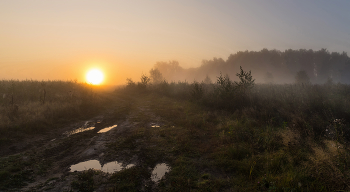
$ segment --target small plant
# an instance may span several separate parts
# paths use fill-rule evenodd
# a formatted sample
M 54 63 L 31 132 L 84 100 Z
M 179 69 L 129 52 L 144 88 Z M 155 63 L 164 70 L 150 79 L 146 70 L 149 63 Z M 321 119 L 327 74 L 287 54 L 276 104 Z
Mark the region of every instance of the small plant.
M 242 91 L 244 93 L 254 87 L 254 83 L 255 79 L 252 78 L 251 71 L 247 72 L 244 71 L 240 65 L 240 72 L 235 75 L 238 76 L 240 80 L 240 82 L 235 82 L 235 83 L 237 86 L 238 90 Z
M 136 83 L 130 78 L 128 78 L 126 79 L 127 83 L 126 81 L 126 87 L 129 88 L 135 88 L 136 87 Z
M 71 184 L 72 188 L 75 189 L 80 190 L 78 191 L 90 192 L 94 191 L 94 181 L 93 176 L 97 174 L 98 174 L 98 172 L 92 169 L 91 169 L 78 173 L 78 180 L 73 181 Z
M 151 80 L 149 77 L 143 74 L 142 74 L 141 78 L 141 82 L 138 83 L 138 87 L 142 89 L 145 89 L 149 84 L 149 83 Z
M 215 90 L 215 91 L 219 97 L 221 97 L 223 99 L 228 99 L 232 96 L 234 91 L 234 87 L 233 84 L 228 75 L 225 76 L 224 77 L 220 71 L 220 75 L 221 76 L 217 77 L 217 85 L 218 85 Z
M 158 91 L 163 92 L 161 93 L 169 94 L 169 90 L 170 86 L 168 82 L 164 80 L 163 82 L 162 80 L 162 82 L 158 84 Z
M 45 84 L 47 83 L 43 82 L 41 83 L 42 89 L 40 91 L 40 102 L 43 104 L 45 104 L 46 94 Z
M 288 124 L 289 123 L 284 121 L 282 124 L 282 128 L 285 129 L 283 128 L 287 128 Z
M 196 100 L 201 99 L 204 93 L 203 87 L 200 83 L 196 82 L 195 81 L 192 85 L 192 89 L 191 94 L 192 99 Z

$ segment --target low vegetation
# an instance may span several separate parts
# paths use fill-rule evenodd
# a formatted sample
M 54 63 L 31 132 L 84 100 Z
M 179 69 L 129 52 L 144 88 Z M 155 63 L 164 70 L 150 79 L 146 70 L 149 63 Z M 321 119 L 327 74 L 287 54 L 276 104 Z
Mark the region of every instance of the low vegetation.
M 40 94 L 28 91 L 27 97 L 33 94 L 32 99 L 19 99 L 21 89 L 13 91 L 14 103 L 2 103 L 2 110 L 7 110 L 18 104 L 18 113 L 12 119 L 4 112 L 2 118 L 10 123 L 1 125 L 1 131 L 12 129 L 12 136 L 15 124 L 24 134 L 32 134 L 45 122 L 43 130 L 49 130 L 48 125 L 59 125 L 65 122 L 73 122 L 80 118 L 91 116 L 101 113 L 104 105 L 102 101 L 115 103 L 111 118 L 125 123 L 124 132 L 122 130 L 123 125 L 118 125 L 119 131 L 107 144 L 104 159 L 121 159 L 136 166 L 112 174 L 108 174 L 92 170 L 68 174 L 75 178 L 68 183 L 71 191 L 93 191 L 97 190 L 112 191 L 329 191 L 350 190 L 350 155 L 349 151 L 350 133 L 350 86 L 345 84 L 335 84 L 331 81 L 324 84 L 314 84 L 297 80 L 303 79 L 301 73 L 297 76 L 295 84 L 256 84 L 250 72 L 245 71 L 241 68 L 237 76 L 240 81 L 232 81 L 227 75 L 219 74 L 214 84 L 209 78 L 204 82 L 166 82 L 158 72 L 153 70 L 157 80 L 142 74 L 140 83 L 128 79 L 126 86 L 108 94 L 103 98 L 89 85 L 70 82 L 46 82 L 46 92 L 45 103 L 40 98 Z M 35 175 L 46 174 L 52 160 L 37 160 L 43 152 L 12 155 L 0 158 L 0 186 L 0 190 L 15 189 L 33 181 Z M 165 163 L 170 166 L 170 170 L 157 184 L 151 181 L 151 171 L 158 163 Z M 47 118 L 44 113 L 37 112 L 35 116 L 26 116 L 22 110 L 32 103 L 35 110 L 51 108 L 52 115 Z M 60 91 L 66 93 L 73 84 L 77 93 L 84 94 L 70 100 L 69 95 L 61 100 L 53 95 L 60 93 L 58 84 L 65 88 Z M 76 140 L 90 140 L 94 133 L 75 135 Z M 35 82 L 27 81 L 25 86 L 41 87 L 43 82 Z M 29 121 L 23 121 L 24 116 L 35 124 L 30 127 L 22 127 Z M 64 148 L 74 147 L 74 141 L 68 139 L 60 141 L 70 143 Z M 46 183 L 62 182 L 67 177 L 62 177 Z M 22 82 L 13 82 L 15 89 Z M 12 83 L 3 81 L 1 85 Z M 48 88 L 50 83 L 53 88 Z
M 154 150 L 167 151 L 156 155 L 166 157 L 172 168 L 171 172 L 160 182 L 159 187 L 160 191 L 219 191 L 232 190 L 255 191 L 323 191 L 350 190 L 350 173 L 348 168 L 350 164 L 349 142 L 350 138 L 350 105 L 349 101 L 350 85 L 328 83 L 320 85 L 307 83 L 287 84 L 283 85 L 275 84 L 255 84 L 250 73 L 244 71 L 241 67 L 241 72 L 236 75 L 240 77 L 240 82 L 232 82 L 228 76 L 219 75 L 215 84 L 179 82 L 173 82 L 169 83 L 165 81 L 155 84 L 149 84 L 140 86 L 136 83 L 126 85 L 123 94 L 140 95 L 138 99 L 144 102 L 149 101 L 152 111 L 162 118 L 171 121 L 160 128 L 152 128 L 152 135 L 159 135 L 160 139 L 152 137 L 145 139 L 147 146 L 158 145 Z M 295 80 L 304 79 L 299 73 Z

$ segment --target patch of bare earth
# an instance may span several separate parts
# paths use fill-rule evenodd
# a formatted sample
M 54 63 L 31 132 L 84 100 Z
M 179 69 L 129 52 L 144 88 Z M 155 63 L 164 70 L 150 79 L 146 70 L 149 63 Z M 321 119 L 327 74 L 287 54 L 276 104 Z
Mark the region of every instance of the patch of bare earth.
M 75 123 L 54 133 L 42 137 L 39 143 L 22 152 L 27 156 L 34 155 L 38 164 L 42 163 L 49 165 L 43 174 L 38 175 L 34 178 L 34 182 L 30 183 L 25 187 L 20 190 L 25 191 L 72 191 L 71 183 L 77 178 L 77 173 L 70 170 L 70 166 L 82 162 L 90 160 L 98 160 L 102 166 L 108 162 L 117 161 L 126 164 L 132 164 L 137 165 L 143 162 L 142 157 L 134 155 L 141 151 L 140 146 L 133 150 L 126 148 L 119 151 L 112 150 L 107 146 L 113 144 L 118 140 L 128 138 L 129 136 L 138 132 L 137 129 L 140 127 L 145 127 L 159 126 L 160 119 L 153 115 L 146 106 L 139 106 L 132 111 L 127 117 L 121 120 L 116 120 L 115 116 L 108 114 L 94 118 L 89 120 L 90 124 L 96 128 L 67 136 L 67 132 L 72 131 L 87 123 L 85 122 Z M 105 188 L 110 187 L 106 183 L 111 174 L 101 172 L 94 177 L 94 183 L 99 185 L 97 191 L 104 191 Z M 118 125 L 114 128 L 104 133 L 97 133 L 101 130 L 114 125 Z M 152 118 L 151 122 L 144 122 L 148 118 Z

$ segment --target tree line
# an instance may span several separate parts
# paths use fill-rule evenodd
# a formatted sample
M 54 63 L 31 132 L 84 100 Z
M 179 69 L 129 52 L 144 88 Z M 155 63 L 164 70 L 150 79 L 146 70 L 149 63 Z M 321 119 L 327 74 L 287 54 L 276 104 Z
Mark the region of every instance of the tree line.
M 289 49 L 284 51 L 263 49 L 260 51 L 241 51 L 231 55 L 225 60 L 221 58 L 214 58 L 210 60 L 203 60 L 200 67 L 186 69 L 180 66 L 179 61 L 157 62 L 150 71 L 150 75 L 154 82 L 159 82 L 165 80 L 170 82 L 175 81 L 206 81 L 210 82 L 212 79 L 216 79 L 221 72 L 227 75 L 233 80 L 239 80 L 235 73 L 239 72 L 241 66 L 246 70 L 251 71 L 257 83 L 294 83 L 297 79 L 301 77 L 312 83 L 322 84 L 328 82 L 336 82 L 350 84 L 350 59 L 346 52 L 339 53 L 337 52 L 330 52 L 326 49 L 322 49 L 317 51 L 303 49 L 295 50 Z

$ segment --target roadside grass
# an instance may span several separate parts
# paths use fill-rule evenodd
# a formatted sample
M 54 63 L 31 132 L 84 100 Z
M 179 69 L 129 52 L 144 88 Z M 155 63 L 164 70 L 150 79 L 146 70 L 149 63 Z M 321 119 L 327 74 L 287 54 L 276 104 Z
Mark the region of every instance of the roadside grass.
M 90 169 L 88 170 L 76 173 L 77 174 L 77 178 L 75 180 L 71 182 L 71 187 L 76 190 L 78 191 L 85 192 L 93 192 L 100 183 L 96 181 L 97 179 L 95 178 L 94 180 L 94 177 L 102 173 L 100 172 L 102 171 L 92 170 L 94 169 Z
M 110 94 L 105 94 L 105 92 L 101 92 L 99 87 L 83 83 L 79 83 L 71 81 L 33 81 L 29 80 L 23 81 L 17 81 L 13 80 L 9 81 L 3 80 L 0 83 L 0 91 L 1 95 L 0 102 L 0 146 L 5 146 L 10 144 L 16 140 L 27 137 L 28 135 L 43 134 L 47 131 L 56 129 L 66 124 L 91 117 L 101 112 L 112 100 Z
M 33 169 L 30 169 L 28 166 L 32 165 L 33 161 L 33 159 L 29 157 L 27 159 L 23 159 L 23 156 L 19 155 L 15 155 L 11 156 L 5 157 L 0 158 L 0 190 L 7 190 L 12 188 L 16 188 L 25 186 L 27 182 L 33 181 L 34 173 Z
M 0 147 L 5 149 L 12 144 L 37 136 L 44 136 L 49 131 L 54 131 L 70 123 L 90 118 L 98 114 L 103 110 L 108 109 L 110 105 L 114 102 L 114 94 L 104 92 L 98 87 L 82 83 L 78 83 L 70 81 L 10 81 L 2 80 L 0 83 L 0 91 L 1 95 L 0 102 Z M 45 176 L 52 165 L 53 159 L 48 157 L 53 153 L 57 153 L 54 148 L 51 150 L 37 151 L 33 150 L 9 156 L 0 157 L 0 191 L 16 190 L 26 185 L 31 182 L 38 176 Z M 33 146 L 30 142 L 23 144 L 26 149 Z M 15 146 L 8 151 L 18 152 Z M 70 147 L 66 144 L 65 148 Z
M 52 165 L 52 160 L 48 159 L 44 159 L 31 152 L 27 153 L 21 153 L 0 158 L 0 190 L 11 191 L 15 191 L 25 186 L 29 183 L 32 183 L 38 175 L 45 176 Z
M 146 179 L 151 177 L 151 174 L 147 168 L 148 167 L 142 167 L 136 166 L 128 169 L 125 169 L 116 173 L 115 173 L 110 177 L 109 182 L 113 183 L 113 186 L 108 188 L 107 191 L 112 191 L 114 192 L 123 191 L 127 192 L 138 191 L 141 189 L 145 191 L 149 191 L 152 189 L 150 185 L 145 182 Z

